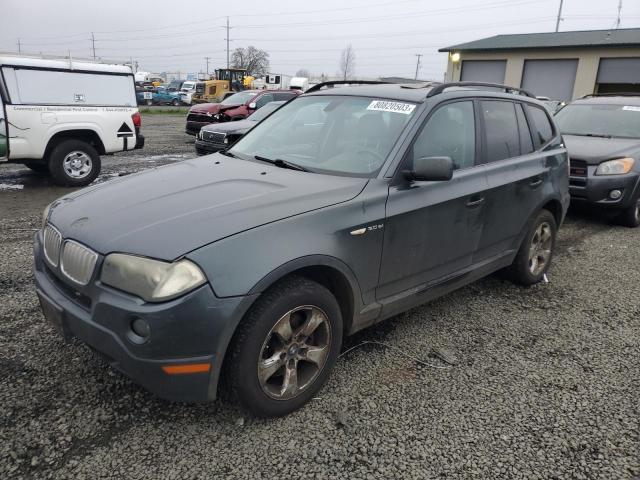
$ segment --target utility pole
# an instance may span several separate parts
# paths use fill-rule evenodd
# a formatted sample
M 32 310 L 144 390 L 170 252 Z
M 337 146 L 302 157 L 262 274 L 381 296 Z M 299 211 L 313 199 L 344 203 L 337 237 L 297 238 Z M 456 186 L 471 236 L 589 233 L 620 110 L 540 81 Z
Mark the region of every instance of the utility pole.
M 417 56 L 417 61 L 415 75 L 414 79 L 417 80 L 419 70 L 420 66 L 421 56 L 422 58 L 423 54 L 415 54 L 416 58 Z
M 227 69 L 229 68 L 230 58 L 230 51 L 229 53 L 230 45 L 230 33 L 229 18 L 227 15 L 226 20 L 226 50 L 227 60 L 226 65 Z
M 91 34 L 92 47 L 93 57 L 94 61 L 96 59 L 95 46 L 95 39 L 93 31 Z
M 207 77 L 209 74 L 209 63 L 210 57 L 206 56 L 205 58 L 206 62 L 206 71 Z
M 618 7 L 618 12 L 616 24 L 615 28 L 618 29 L 620 28 L 621 20 L 622 1 L 623 0 L 619 0 Z
M 18 53 L 21 53 L 21 42 L 19 38 L 17 40 Z
M 560 21 L 563 19 L 561 18 L 563 5 L 563 0 L 560 0 L 560 3 L 557 18 L 555 32 L 557 32 L 559 31 Z

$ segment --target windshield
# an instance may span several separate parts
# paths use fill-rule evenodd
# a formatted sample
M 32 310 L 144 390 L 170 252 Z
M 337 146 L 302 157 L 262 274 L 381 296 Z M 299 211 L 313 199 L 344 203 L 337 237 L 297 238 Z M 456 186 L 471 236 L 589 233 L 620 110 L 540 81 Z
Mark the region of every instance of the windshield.
M 182 88 L 183 91 L 190 90 L 194 89 L 195 83 L 196 82 L 184 82 Z
M 402 131 L 414 113 L 415 104 L 362 97 L 334 96 L 322 96 L 299 97 L 281 108 L 255 127 L 233 146 L 231 152 L 242 158 L 251 159 L 257 156 L 294 163 L 310 171 L 355 176 L 373 176 L 378 172 Z
M 627 138 L 640 138 L 640 106 L 632 106 L 605 104 L 575 104 L 566 106 L 556 114 L 555 119 L 562 133 L 568 135 L 584 135 L 609 136 Z
M 255 92 L 241 92 L 232 95 L 228 97 L 220 103 L 223 105 L 240 105 L 245 103 L 252 99 L 256 94 Z
M 248 120 L 254 121 L 256 122 L 260 121 L 270 114 L 275 110 L 284 104 L 286 102 L 280 101 L 276 102 L 271 102 L 267 104 L 258 110 L 248 117 Z

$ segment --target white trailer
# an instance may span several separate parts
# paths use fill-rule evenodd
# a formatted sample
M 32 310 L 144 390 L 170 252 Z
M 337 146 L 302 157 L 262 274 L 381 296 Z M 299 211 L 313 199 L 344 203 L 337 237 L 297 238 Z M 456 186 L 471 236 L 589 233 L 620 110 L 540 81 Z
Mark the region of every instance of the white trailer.
M 83 186 L 94 180 L 100 172 L 100 155 L 142 148 L 145 139 L 140 133 L 140 116 L 137 106 L 133 72 L 129 66 L 17 56 L 3 55 L 0 60 L 0 162 L 22 163 L 34 170 L 50 174 L 58 185 Z
M 292 79 L 291 77 L 289 88 L 293 90 L 300 90 L 304 92 L 309 89 L 309 79 L 305 77 L 293 77 Z
M 266 88 L 269 90 L 289 89 L 290 87 L 291 76 L 287 75 L 279 74 L 267 74 L 265 77 Z

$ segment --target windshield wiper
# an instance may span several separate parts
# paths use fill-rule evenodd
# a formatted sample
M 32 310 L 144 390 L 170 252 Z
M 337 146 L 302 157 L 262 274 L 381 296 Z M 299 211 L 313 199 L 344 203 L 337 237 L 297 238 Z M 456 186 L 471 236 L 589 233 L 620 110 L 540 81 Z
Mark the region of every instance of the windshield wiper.
M 302 166 L 295 163 L 280 159 L 271 159 L 257 155 L 253 155 L 256 160 L 267 162 L 281 168 L 286 168 L 305 172 L 309 172 L 309 170 Z
M 603 138 L 612 138 L 613 136 L 614 135 L 607 134 L 587 133 L 565 133 L 565 135 L 580 136 L 592 137 Z
M 226 149 L 224 149 L 217 152 L 219 153 L 229 157 L 235 158 L 239 158 L 238 156 L 232 153 Z

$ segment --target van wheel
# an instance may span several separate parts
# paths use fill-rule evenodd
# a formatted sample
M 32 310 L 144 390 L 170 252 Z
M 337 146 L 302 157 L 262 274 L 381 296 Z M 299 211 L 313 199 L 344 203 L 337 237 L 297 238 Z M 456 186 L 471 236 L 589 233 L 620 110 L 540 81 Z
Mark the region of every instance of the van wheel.
M 541 210 L 528 231 L 511 266 L 507 268 L 507 272 L 510 279 L 516 283 L 527 286 L 535 284 L 542 281 L 550 265 L 555 247 L 557 228 L 556 220 L 552 213 L 547 210 Z
M 83 141 L 70 139 L 63 141 L 52 149 L 49 159 L 49 169 L 53 178 L 55 183 L 62 186 L 82 186 L 87 185 L 97 178 L 100 171 L 101 165 L 100 158 L 96 150 L 89 144 Z
M 298 409 L 313 397 L 326 381 L 337 359 L 341 345 L 343 328 L 341 312 L 335 297 L 322 285 L 302 277 L 291 277 L 267 290 L 252 308 L 235 333 L 224 362 L 224 383 L 228 393 L 246 410 L 256 416 L 281 416 Z
M 146 100 L 145 103 L 147 106 L 151 106 L 153 105 L 153 101 L 151 100 Z
M 640 195 L 634 203 L 634 204 L 621 211 L 621 213 L 618 218 L 621 225 L 633 228 L 640 226 Z
M 170 103 L 174 106 L 179 106 L 180 103 L 179 100 L 175 99 Z

